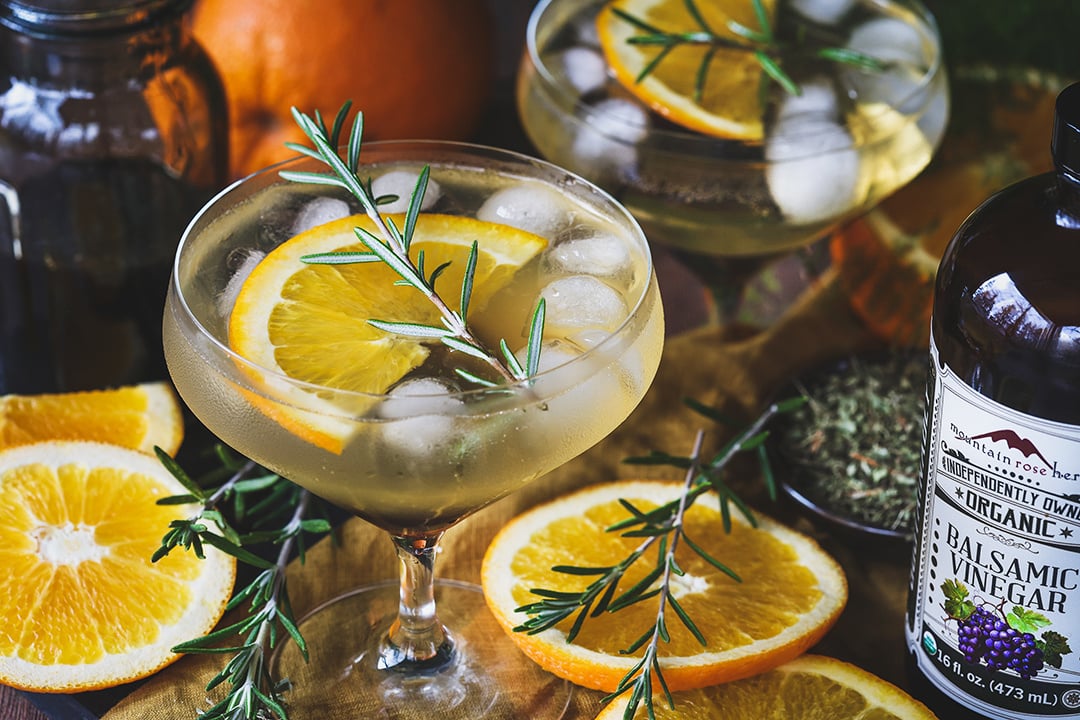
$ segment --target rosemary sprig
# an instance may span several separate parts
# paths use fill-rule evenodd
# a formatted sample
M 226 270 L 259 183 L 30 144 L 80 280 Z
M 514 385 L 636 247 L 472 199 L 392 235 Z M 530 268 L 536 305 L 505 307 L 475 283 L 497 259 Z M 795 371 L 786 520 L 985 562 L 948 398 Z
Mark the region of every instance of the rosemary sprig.
M 882 71 L 885 67 L 885 63 L 863 53 L 825 42 L 809 42 L 812 34 L 805 26 L 800 28 L 794 41 L 781 40 L 776 34 L 762 0 L 751 0 L 759 27 L 754 29 L 730 19 L 725 25 L 734 37 L 719 34 L 712 29 L 699 10 L 695 0 L 684 0 L 685 6 L 698 29 L 690 31 L 671 31 L 662 29 L 618 7 L 612 7 L 612 13 L 643 32 L 629 38 L 627 42 L 636 45 L 661 47 L 660 52 L 646 64 L 636 78 L 636 82 L 640 82 L 654 72 L 671 51 L 680 46 L 701 46 L 707 48 L 695 74 L 693 100 L 699 104 L 702 100 L 707 79 L 716 52 L 721 49 L 737 50 L 752 54 L 767 76 L 792 95 L 802 94 L 800 88 L 782 65 L 795 58 L 811 58 L 847 64 L 871 71 Z
M 536 634 L 574 617 L 566 640 L 573 643 L 587 619 L 653 599 L 657 602 L 656 620 L 622 653 L 631 654 L 645 648 L 642 657 L 621 680 L 615 691 L 603 699 L 607 702 L 629 691 L 630 695 L 624 719 L 631 720 L 643 703 L 651 720 L 655 720 L 654 686 L 659 686 L 671 708 L 675 703 L 664 679 L 661 664 L 662 644 L 669 642 L 667 610 L 674 612 L 679 622 L 705 647 L 708 640 L 674 595 L 671 588 L 675 578 L 684 575 L 674 556 L 682 542 L 714 568 L 739 583 L 738 574 L 688 536 L 683 520 L 688 509 L 705 493 L 714 491 L 719 499 L 724 532 L 730 532 L 732 506 L 754 527 L 757 523 L 751 509 L 724 481 L 723 469 L 741 452 L 756 452 L 769 496 L 776 498 L 776 488 L 765 447 L 768 423 L 775 415 L 793 411 L 804 403 L 801 397 L 770 404 L 753 422 L 725 444 L 712 459 L 701 458 L 704 430 L 698 431 L 690 457 L 679 457 L 655 450 L 647 456 L 627 458 L 628 464 L 673 465 L 686 470 L 683 491 L 677 499 L 649 511 L 642 511 L 627 500 L 619 500 L 630 516 L 606 529 L 624 536 L 643 539 L 621 562 L 605 567 L 555 566 L 551 570 L 565 574 L 598 578 L 578 593 L 539 588 L 530 591 L 541 599 L 516 609 L 529 617 L 515 631 Z M 656 560 L 652 569 L 633 586 L 620 592 L 620 585 L 628 569 L 654 548 Z M 692 400 L 685 401 L 690 408 L 714 420 L 730 424 L 730 419 L 709 407 Z
M 441 342 L 446 346 L 482 361 L 492 368 L 504 384 L 525 380 L 537 373 L 545 312 L 544 299 L 539 300 L 532 316 L 524 367 L 504 341 L 499 343 L 499 353 L 490 350 L 470 329 L 467 315 L 474 285 L 478 248 L 475 240 L 471 248 L 459 293 L 459 309 L 454 311 L 436 290 L 436 282 L 450 263 L 444 263 L 427 272 L 423 249 L 412 259 L 411 247 L 431 168 L 426 165 L 419 174 L 406 211 L 403 228 L 398 228 L 392 219 L 381 214 L 377 206 L 396 200 L 396 196 L 375 197 L 370 177 L 366 182 L 359 177 L 363 129 L 363 113 L 355 114 L 344 157 L 339 154 L 340 139 L 351 104 L 347 101 L 339 111 L 331 127 L 327 127 L 318 111 L 313 118 L 292 107 L 294 119 L 315 147 L 286 142 L 288 148 L 325 163 L 333 172 L 325 173 L 282 171 L 281 176 L 288 180 L 343 188 L 356 198 L 377 229 L 378 235 L 359 227 L 353 228 L 357 238 L 368 248 L 368 252 L 331 252 L 307 255 L 301 259 L 307 263 L 336 264 L 383 262 L 399 275 L 398 284 L 411 286 L 423 294 L 440 313 L 441 326 L 370 319 L 370 324 L 387 332 Z M 498 384 L 459 367 L 457 374 L 469 381 L 488 388 Z
M 227 682 L 230 686 L 224 698 L 199 714 L 200 720 L 224 720 L 289 719 L 282 694 L 289 687 L 287 678 L 276 682 L 269 673 L 268 658 L 282 634 L 295 642 L 306 659 L 308 647 L 298 629 L 289 598 L 285 577 L 286 565 L 295 553 L 304 561 L 307 534 L 323 534 L 331 529 L 326 518 L 312 516 L 322 506 L 309 492 L 247 460 L 237 459 L 220 446 L 216 447 L 221 466 L 196 483 L 179 464 L 160 449 L 155 449 L 161 462 L 189 493 L 161 499 L 158 504 L 200 503 L 200 510 L 192 517 L 172 522 L 152 560 L 156 562 L 178 547 L 204 558 L 204 545 L 214 546 L 258 570 L 256 577 L 235 593 L 225 609 L 227 613 L 247 603 L 247 613 L 235 622 L 172 648 L 177 653 L 204 653 L 233 655 L 227 664 L 206 686 L 207 693 Z M 273 560 L 267 560 L 247 547 L 267 544 L 278 547 Z M 240 643 L 228 644 L 228 638 L 240 638 Z M 248 523 L 250 528 L 243 532 L 236 527 Z M 214 483 L 224 476 L 225 480 L 215 487 Z

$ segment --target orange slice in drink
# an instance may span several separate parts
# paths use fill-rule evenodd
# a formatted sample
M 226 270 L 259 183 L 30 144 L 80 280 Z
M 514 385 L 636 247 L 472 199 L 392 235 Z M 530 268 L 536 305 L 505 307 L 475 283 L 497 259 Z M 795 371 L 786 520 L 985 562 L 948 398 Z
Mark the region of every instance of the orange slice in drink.
M 353 228 L 376 229 L 368 216 L 356 215 L 317 226 L 286 241 L 260 261 L 241 285 L 229 322 L 229 344 L 239 355 L 261 367 L 300 382 L 348 392 L 382 393 L 429 357 L 429 347 L 416 338 L 392 334 L 368 324 L 370 319 L 440 325 L 438 311 L 418 289 L 397 284 L 398 274 L 381 262 L 342 265 L 304 264 L 302 255 L 339 251 L 366 251 Z M 546 239 L 516 228 L 462 216 L 423 213 L 418 220 L 411 250 L 414 259 L 424 250 L 426 273 L 445 263 L 450 263 L 435 287 L 455 307 L 472 242 L 477 241 L 478 253 L 470 312 L 477 312 L 531 259 L 547 246 Z M 293 386 L 268 388 L 268 396 L 283 396 L 284 403 L 274 403 L 250 392 L 251 402 L 293 433 L 331 452 L 341 452 L 350 426 L 333 418 L 343 410 L 326 404 L 315 393 Z M 389 216 L 398 227 L 404 227 L 403 215 Z M 264 377 L 255 379 L 256 383 L 273 383 Z
M 737 574 L 741 582 L 724 575 L 683 544 L 675 558 L 686 574 L 675 582 L 674 595 L 707 639 L 704 647 L 672 614 L 667 623 L 671 641 L 660 645 L 660 664 L 670 689 L 695 688 L 752 676 L 796 658 L 823 637 L 839 616 L 847 600 L 847 581 L 840 566 L 811 539 L 759 514 L 756 528 L 734 513 L 731 533 L 725 533 L 718 500 L 712 493 L 699 498 L 684 517 L 688 537 Z M 512 631 L 528 618 L 517 609 L 540 599 L 532 589 L 580 592 L 596 578 L 552 571 L 554 566 L 609 567 L 623 561 L 642 541 L 605 530 L 630 515 L 618 500 L 627 500 L 644 511 L 679 498 L 683 484 L 655 481 L 620 481 L 585 489 L 527 511 L 503 528 L 489 547 L 482 564 L 482 584 L 490 609 L 522 650 L 548 671 L 578 684 L 611 692 L 641 656 L 621 653 L 656 622 L 656 603 L 647 601 L 587 619 L 572 644 L 566 634 L 576 616 L 536 634 Z M 656 565 L 654 551 L 631 566 L 619 587 L 629 589 Z
M 786 720 L 813 720 L 847 718 L 872 718 L 876 720 L 935 720 L 935 716 L 928 708 L 894 685 L 858 667 L 832 658 L 816 655 L 804 655 L 769 671 L 750 678 L 700 689 L 674 693 L 675 708 L 671 709 L 665 701 L 658 698 L 654 705 L 656 720 L 746 720 L 752 718 L 782 718 Z M 609 704 L 596 716 L 596 720 L 622 720 L 629 699 L 624 694 Z M 639 706 L 634 717 L 640 720 L 648 717 L 644 706 Z
M 150 453 L 156 444 L 172 456 L 179 449 L 183 436 L 183 420 L 178 400 L 170 385 L 163 381 L 98 391 L 29 395 L 0 395 L 0 449 L 47 440 L 85 440 L 111 443 Z
M 32 691 L 73 692 L 108 687 L 147 676 L 176 659 L 171 647 L 209 632 L 222 616 L 235 579 L 235 559 L 211 547 L 205 547 L 205 560 L 179 550 L 152 564 L 151 559 L 171 521 L 194 515 L 196 505 L 156 505 L 158 499 L 187 492 L 152 456 L 110 444 L 86 442 L 41 442 L 0 451 L 0 683 Z
M 710 49 L 707 45 L 683 44 L 673 47 L 647 76 L 639 77 L 662 50 L 662 46 L 631 43 L 631 38 L 645 32 L 614 12 L 614 7 L 662 31 L 677 33 L 697 32 L 702 28 L 682 0 L 615 0 L 603 8 L 597 18 L 598 33 L 605 58 L 619 82 L 654 111 L 676 124 L 710 136 L 760 142 L 764 136 L 761 91 L 763 70 L 752 52 L 734 48 L 718 48 L 711 57 L 700 97 L 695 97 L 698 73 Z M 709 29 L 717 35 L 747 43 L 728 27 L 732 21 L 752 30 L 761 29 L 752 4 L 747 0 L 720 0 L 695 4 Z M 764 6 L 770 15 L 774 15 L 775 0 L 765 0 Z

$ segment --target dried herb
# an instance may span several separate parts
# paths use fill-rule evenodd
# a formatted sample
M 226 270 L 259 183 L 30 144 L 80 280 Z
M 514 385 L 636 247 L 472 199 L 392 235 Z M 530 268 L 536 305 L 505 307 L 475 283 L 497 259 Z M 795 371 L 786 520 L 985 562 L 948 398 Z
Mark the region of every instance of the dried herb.
M 921 356 L 904 353 L 888 353 L 877 357 L 855 358 L 796 385 L 809 401 L 774 431 L 776 441 L 790 472 L 788 481 L 799 492 L 830 514 L 862 524 L 907 534 L 913 524 L 920 470 L 926 365 Z

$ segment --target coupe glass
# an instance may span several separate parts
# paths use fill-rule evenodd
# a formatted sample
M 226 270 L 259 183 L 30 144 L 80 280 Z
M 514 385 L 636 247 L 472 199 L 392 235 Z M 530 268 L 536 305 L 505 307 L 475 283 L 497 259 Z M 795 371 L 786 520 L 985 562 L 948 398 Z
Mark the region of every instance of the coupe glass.
M 496 320 L 514 330 L 507 344 L 523 343 L 539 289 L 551 280 L 564 281 L 558 294 L 547 290 L 548 319 L 539 372 L 527 382 L 490 389 L 441 389 L 429 379 L 412 391 L 367 395 L 303 383 L 247 360 L 230 349 L 226 328 L 238 273 L 252 253 L 265 253 L 289 238 L 297 218 L 328 202 L 353 202 L 333 189 L 284 181 L 280 170 L 326 171 L 308 157 L 275 166 L 236 183 L 212 200 L 191 223 L 179 244 L 164 317 L 165 354 L 174 383 L 186 404 L 215 435 L 244 455 L 388 532 L 400 561 L 400 582 L 369 585 L 326 603 L 301 621 L 312 656 L 306 664 L 291 643 L 278 655 L 276 672 L 295 683 L 287 698 L 298 717 L 539 718 L 561 716 L 571 689 L 520 654 L 487 611 L 479 588 L 462 582 L 434 582 L 434 565 L 443 533 L 464 517 L 536 479 L 594 445 L 620 424 L 640 401 L 653 379 L 663 346 L 663 317 L 649 250 L 640 227 L 626 210 L 596 186 L 548 163 L 509 152 L 472 145 L 435 142 L 365 143 L 359 176 L 376 178 L 397 169 L 416 174 L 426 164 L 441 193 L 431 212 L 501 218 L 546 234 L 549 247 L 514 276 L 523 282 L 494 296 L 487 311 L 473 312 L 478 327 Z M 344 440 L 340 453 L 322 449 L 288 428 L 296 423 L 328 429 Z M 406 379 L 440 372 L 425 364 Z M 583 288 L 577 297 L 563 286 Z
M 948 115 L 948 92 L 938 29 L 932 15 L 916 0 L 777 0 L 775 27 L 778 35 L 822 37 L 831 45 L 851 47 L 884 62 L 883 70 L 871 71 L 837 63 L 794 59 L 782 65 L 803 93 L 793 98 L 775 83 L 768 83 L 763 141 L 726 140 L 682 128 L 647 107 L 616 80 L 601 51 L 594 20 L 606 0 L 541 0 L 529 20 L 525 54 L 518 73 L 517 104 L 526 134 L 544 158 L 578 172 L 611 192 L 639 219 L 651 241 L 674 250 L 712 292 L 719 320 L 754 319 L 744 296 L 745 287 L 765 266 L 806 248 L 845 221 L 859 215 L 914 178 L 929 163 L 942 138 Z M 708 73 L 725 73 L 722 62 L 715 59 Z M 782 282 L 783 274 L 771 273 L 772 282 Z

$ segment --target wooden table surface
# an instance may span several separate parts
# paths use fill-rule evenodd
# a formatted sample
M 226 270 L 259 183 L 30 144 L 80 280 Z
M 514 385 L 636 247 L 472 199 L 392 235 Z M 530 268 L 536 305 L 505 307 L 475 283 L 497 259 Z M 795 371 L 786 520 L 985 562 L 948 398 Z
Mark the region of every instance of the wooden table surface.
M 7 720 L 46 720 L 46 716 L 35 708 L 31 703 L 14 689 L 4 686 L 0 686 L 0 718 Z

